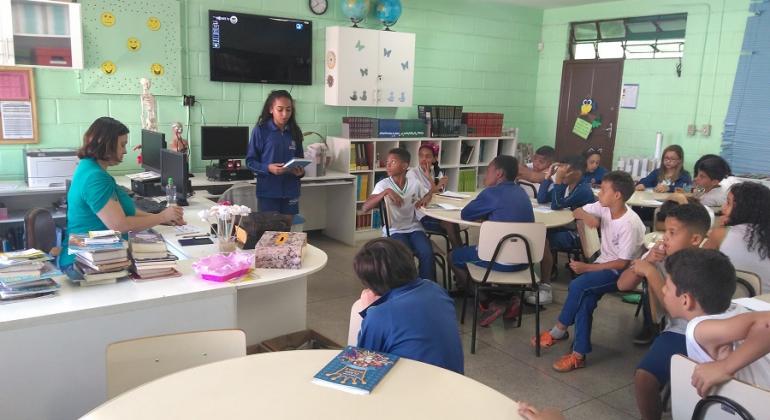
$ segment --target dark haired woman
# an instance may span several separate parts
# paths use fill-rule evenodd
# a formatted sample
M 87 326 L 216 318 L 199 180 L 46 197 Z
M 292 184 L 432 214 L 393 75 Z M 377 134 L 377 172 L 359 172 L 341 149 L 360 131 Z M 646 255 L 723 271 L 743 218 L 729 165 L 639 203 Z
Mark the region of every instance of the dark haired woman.
M 680 145 L 672 145 L 665 148 L 663 152 L 660 167 L 655 169 L 648 175 L 640 180 L 636 187 L 637 190 L 644 190 L 647 188 L 653 188 L 655 192 L 662 193 L 668 193 L 675 192 L 675 188 L 681 188 L 692 183 L 690 173 L 683 169 L 684 159 L 684 152 Z
M 758 275 L 761 280 L 761 290 L 756 293 L 770 293 L 770 210 L 770 188 L 755 182 L 745 182 L 733 185 L 727 195 L 727 199 L 722 209 L 724 227 L 715 228 L 709 234 L 705 247 L 719 250 L 728 256 L 737 270 L 749 271 Z
M 284 168 L 284 164 L 295 158 L 304 158 L 302 133 L 296 122 L 296 114 L 294 110 L 294 102 L 289 92 L 282 90 L 271 91 L 265 102 L 261 113 L 251 135 L 246 158 L 246 164 L 256 175 L 257 182 L 256 193 L 259 211 L 275 211 L 282 214 L 295 215 L 299 212 L 300 178 L 304 176 L 304 169 L 295 167 L 291 169 Z
M 84 234 L 89 231 L 110 229 L 123 232 L 144 230 L 163 223 L 178 225 L 184 224 L 182 207 L 170 206 L 158 214 L 146 213 L 136 209 L 132 200 L 122 189 L 118 188 L 114 178 L 107 172 L 107 168 L 121 163 L 126 152 L 128 129 L 124 124 L 110 117 L 101 117 L 94 121 L 85 133 L 82 147 L 78 150 L 79 163 L 73 175 L 72 182 L 67 195 L 67 234 Z M 66 242 L 58 263 L 64 272 L 74 279 L 81 278 L 73 266 L 75 255 L 68 255 Z

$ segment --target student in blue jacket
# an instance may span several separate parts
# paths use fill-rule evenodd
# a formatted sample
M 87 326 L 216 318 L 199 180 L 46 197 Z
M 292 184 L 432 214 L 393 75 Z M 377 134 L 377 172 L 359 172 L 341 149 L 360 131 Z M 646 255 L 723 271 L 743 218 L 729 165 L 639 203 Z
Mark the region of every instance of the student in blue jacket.
M 604 176 L 608 171 L 600 165 L 602 149 L 589 148 L 582 154 L 586 161 L 586 169 L 583 175 L 583 181 L 587 183 L 590 187 L 595 185 L 598 187 L 601 183 Z
M 252 132 L 246 158 L 246 165 L 255 173 L 257 182 L 256 193 L 259 211 L 275 211 L 282 214 L 293 215 L 299 213 L 300 180 L 305 173 L 303 168 L 284 169 L 284 164 L 295 158 L 304 158 L 302 133 L 296 122 L 296 114 L 294 110 L 294 102 L 290 94 L 284 90 L 272 91 L 265 102 L 257 123 Z
M 641 179 L 636 186 L 636 191 L 642 191 L 648 188 L 653 188 L 655 192 L 661 193 L 674 192 L 676 188 L 684 188 L 685 185 L 689 185 L 693 182 L 689 173 L 683 169 L 684 157 L 684 150 L 678 145 L 672 145 L 665 148 L 663 152 L 663 157 L 659 168 L 655 169 L 647 176 Z

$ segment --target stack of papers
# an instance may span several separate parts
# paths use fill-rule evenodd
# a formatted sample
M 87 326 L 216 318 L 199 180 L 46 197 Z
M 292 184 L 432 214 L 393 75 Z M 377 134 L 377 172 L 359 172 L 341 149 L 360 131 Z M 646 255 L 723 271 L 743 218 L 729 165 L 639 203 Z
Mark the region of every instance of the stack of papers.
M 449 191 L 445 191 L 437 195 L 442 197 L 456 199 L 465 199 L 470 198 L 470 195 Z
M 754 298 L 740 298 L 734 299 L 731 301 L 753 311 L 770 311 L 770 303 L 753 297 Z

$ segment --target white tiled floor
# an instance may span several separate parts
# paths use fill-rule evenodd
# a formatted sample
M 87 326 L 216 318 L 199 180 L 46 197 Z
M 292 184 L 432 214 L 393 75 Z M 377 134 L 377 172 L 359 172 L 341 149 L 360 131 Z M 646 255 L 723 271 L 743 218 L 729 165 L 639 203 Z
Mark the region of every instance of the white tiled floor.
M 465 367 L 466 375 L 500 391 L 513 399 L 530 401 L 538 406 L 553 406 L 563 410 L 567 419 L 620 419 L 639 418 L 633 394 L 633 372 L 647 348 L 633 345 L 631 340 L 642 320 L 634 318 L 635 305 L 623 303 L 618 295 L 607 295 L 601 301 L 595 315 L 592 334 L 593 352 L 588 356 L 586 368 L 568 373 L 557 373 L 550 366 L 557 357 L 567 351 L 567 344 L 562 344 L 543 351 L 542 357 L 537 358 L 528 342 L 534 333 L 534 314 L 525 315 L 521 328 L 515 328 L 515 323 L 506 324 L 500 319 L 489 328 L 478 328 L 476 355 L 470 355 L 470 315 L 467 324 L 460 326 L 465 350 Z M 360 294 L 361 286 L 352 271 L 352 260 L 357 248 L 344 245 L 318 234 L 312 234 L 309 241 L 329 254 L 328 267 L 309 278 L 308 303 L 308 326 L 342 345 L 346 342 L 350 307 Z M 566 294 L 567 276 L 562 274 L 560 280 L 554 284 L 555 302 L 541 313 L 541 329 L 550 328 L 554 323 Z

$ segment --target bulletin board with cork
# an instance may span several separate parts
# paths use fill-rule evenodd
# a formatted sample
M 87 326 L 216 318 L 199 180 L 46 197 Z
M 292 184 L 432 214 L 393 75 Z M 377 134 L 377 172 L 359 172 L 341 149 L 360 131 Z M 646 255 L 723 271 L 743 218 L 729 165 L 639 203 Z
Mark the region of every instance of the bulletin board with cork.
M 129 2 L 122 0 L 82 0 L 82 9 L 84 56 L 84 66 L 81 79 L 81 93 L 138 94 L 141 90 L 139 79 L 144 78 L 151 80 L 153 95 L 181 96 L 181 60 L 180 5 L 178 0 L 133 0 Z

